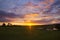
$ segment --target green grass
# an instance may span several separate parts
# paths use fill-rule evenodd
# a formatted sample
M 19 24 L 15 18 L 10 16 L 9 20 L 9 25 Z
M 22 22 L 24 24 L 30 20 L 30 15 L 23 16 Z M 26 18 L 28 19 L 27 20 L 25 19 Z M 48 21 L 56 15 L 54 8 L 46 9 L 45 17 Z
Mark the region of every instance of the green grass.
M 0 40 L 60 40 L 60 31 L 50 31 L 42 30 L 34 29 L 30 30 L 24 27 L 0 27 Z

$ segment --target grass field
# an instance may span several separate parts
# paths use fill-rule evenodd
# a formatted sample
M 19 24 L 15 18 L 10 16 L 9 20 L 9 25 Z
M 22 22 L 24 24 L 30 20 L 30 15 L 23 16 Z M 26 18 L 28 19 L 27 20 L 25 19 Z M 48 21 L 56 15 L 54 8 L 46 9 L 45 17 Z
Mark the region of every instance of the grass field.
M 49 31 L 45 30 L 33 29 L 33 27 L 30 31 L 27 27 L 0 27 L 0 40 L 60 40 L 60 31 Z

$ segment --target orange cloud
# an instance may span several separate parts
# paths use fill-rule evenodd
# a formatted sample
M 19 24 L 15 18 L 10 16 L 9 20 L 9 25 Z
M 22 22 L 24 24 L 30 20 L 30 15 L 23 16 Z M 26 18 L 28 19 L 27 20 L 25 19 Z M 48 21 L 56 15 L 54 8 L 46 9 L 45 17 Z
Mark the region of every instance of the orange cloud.
M 24 16 L 24 20 L 28 22 L 30 22 L 35 19 L 38 15 L 37 13 L 29 13 L 31 14 L 27 14 Z
M 58 23 L 60 22 L 59 20 L 55 19 L 51 21 L 51 24 Z

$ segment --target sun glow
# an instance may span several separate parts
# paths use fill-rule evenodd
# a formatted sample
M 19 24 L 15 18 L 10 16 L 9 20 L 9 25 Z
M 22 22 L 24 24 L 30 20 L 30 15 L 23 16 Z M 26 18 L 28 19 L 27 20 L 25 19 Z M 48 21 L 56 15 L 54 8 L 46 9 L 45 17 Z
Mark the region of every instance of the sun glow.
M 29 27 L 30 31 L 31 30 L 33 25 L 35 24 L 33 23 L 24 23 L 24 25 Z

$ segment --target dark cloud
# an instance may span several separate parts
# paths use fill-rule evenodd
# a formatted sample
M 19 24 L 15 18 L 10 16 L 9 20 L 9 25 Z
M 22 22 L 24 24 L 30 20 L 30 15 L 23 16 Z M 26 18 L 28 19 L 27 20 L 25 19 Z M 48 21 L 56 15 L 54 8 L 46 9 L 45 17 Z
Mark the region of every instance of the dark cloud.
M 53 3 L 48 11 L 49 12 L 53 11 L 55 14 L 58 10 L 59 12 L 60 6 L 60 0 L 55 0 L 55 2 Z
M 10 19 L 19 18 L 23 18 L 25 16 L 23 15 L 18 15 L 14 13 L 10 13 L 3 11 L 0 10 L 0 22 L 8 22 L 13 21 Z
M 56 2 L 52 5 L 60 5 L 60 0 L 56 0 Z
M 13 13 L 9 13 L 4 11 L 0 11 L 0 17 L 4 17 L 13 18 L 15 18 L 19 16 Z
M 12 21 L 8 18 L 18 18 L 20 16 L 13 13 L 10 13 L 3 11 L 0 10 L 0 22 L 8 22 Z

